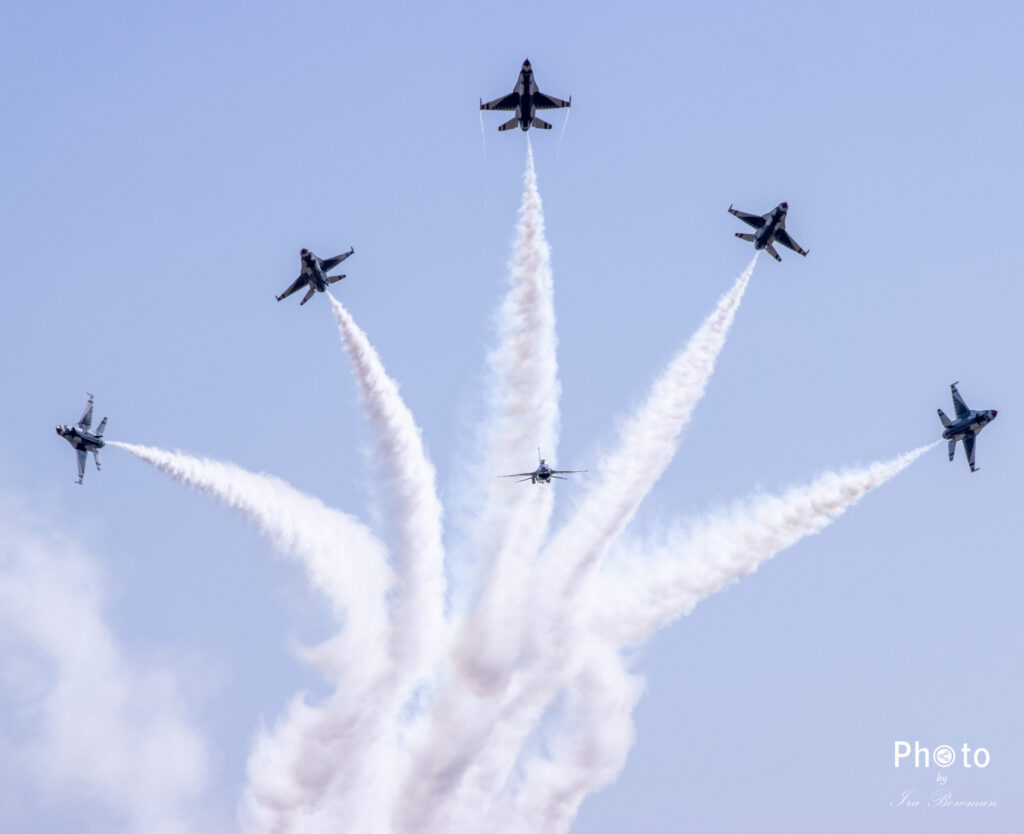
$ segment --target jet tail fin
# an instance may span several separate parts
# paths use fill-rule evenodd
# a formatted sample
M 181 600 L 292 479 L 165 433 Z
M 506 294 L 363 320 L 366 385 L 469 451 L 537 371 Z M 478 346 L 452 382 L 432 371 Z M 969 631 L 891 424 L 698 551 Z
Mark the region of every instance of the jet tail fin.
M 325 282 L 329 285 L 341 280 L 346 277 L 345 273 L 340 275 L 330 276 L 325 277 Z
M 945 414 L 941 409 L 937 409 L 938 416 L 941 422 L 944 427 L 948 427 L 951 423 L 950 419 Z
M 744 240 L 748 242 L 753 242 L 755 239 L 755 235 L 748 233 L 735 233 L 735 236 L 740 239 Z
M 768 244 L 765 248 L 772 257 L 781 262 L 781 258 L 777 252 L 772 244 Z
M 105 427 L 107 423 L 107 419 L 105 416 L 100 423 L 95 433 L 98 437 L 102 437 L 104 433 Z
M 513 118 L 499 126 L 498 129 L 500 131 L 505 131 L 514 128 L 518 125 L 519 121 L 517 117 L 513 117 Z
M 534 128 L 545 129 L 552 129 L 552 125 L 544 121 L 537 117 L 532 118 L 532 125 Z
M 93 450 L 94 459 L 97 471 L 101 471 L 101 464 L 99 450 Z
M 957 440 L 952 439 L 948 441 L 948 453 L 949 459 L 951 462 L 954 458 Z
M 304 305 L 308 301 L 312 298 L 316 291 L 315 287 L 310 287 L 309 289 L 301 301 L 300 306 Z

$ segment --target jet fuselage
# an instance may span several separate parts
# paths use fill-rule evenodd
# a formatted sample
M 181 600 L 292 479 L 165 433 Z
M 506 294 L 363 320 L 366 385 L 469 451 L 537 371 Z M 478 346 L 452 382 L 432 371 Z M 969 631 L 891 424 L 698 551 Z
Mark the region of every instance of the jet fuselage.
M 777 231 L 784 223 L 788 208 L 781 204 L 773 209 L 768 220 L 765 224 L 756 234 L 754 240 L 755 250 L 762 250 L 773 242 Z
M 961 440 L 968 435 L 975 435 L 996 418 L 998 410 L 987 410 L 983 411 L 972 411 L 962 418 L 952 422 L 942 433 L 942 437 L 947 440 Z
M 94 451 L 103 448 L 105 444 L 104 440 L 90 431 L 84 429 L 79 426 L 71 426 L 57 425 L 56 430 L 57 434 L 61 436 L 69 442 L 75 450 L 90 451 Z
M 327 291 L 327 285 L 319 258 L 307 250 L 303 250 L 301 255 L 302 267 L 302 271 L 308 275 L 310 285 L 317 291 L 322 293 Z
M 529 61 L 525 61 L 514 91 L 519 94 L 519 104 L 515 111 L 521 130 L 527 132 L 532 123 L 536 110 L 533 100 L 533 95 L 537 88 Z

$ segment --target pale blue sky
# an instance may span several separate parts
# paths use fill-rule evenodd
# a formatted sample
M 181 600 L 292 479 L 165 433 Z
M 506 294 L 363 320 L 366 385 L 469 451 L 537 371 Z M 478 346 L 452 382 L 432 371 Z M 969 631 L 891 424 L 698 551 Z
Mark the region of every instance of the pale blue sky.
M 188 696 L 214 754 L 206 804 L 213 816 L 232 816 L 254 728 L 278 715 L 295 689 L 317 683 L 290 651 L 322 627 L 296 569 L 280 560 L 235 516 L 112 448 L 76 488 L 73 456 L 52 426 L 77 419 L 89 390 L 111 438 L 186 450 L 274 473 L 331 504 L 373 520 L 376 512 L 367 432 L 327 303 L 273 302 L 294 277 L 301 246 L 325 256 L 356 247 L 338 293 L 373 341 L 421 424 L 446 497 L 456 504 L 479 404 L 491 321 L 505 282 L 526 151 L 522 133 L 497 134 L 498 114 L 484 114 L 485 151 L 476 103 L 509 91 L 526 56 L 542 89 L 575 103 L 559 150 L 563 113 L 533 142 L 554 267 L 563 391 L 561 461 L 585 468 L 613 438 L 613 427 L 751 258 L 727 206 L 760 213 L 787 199 L 790 232 L 812 254 L 760 261 L 711 385 L 678 456 L 637 519 L 641 528 L 811 479 L 822 470 L 890 457 L 939 437 L 935 408 L 950 409 L 948 384 L 956 379 L 970 406 L 1001 411 L 978 443 L 978 475 L 937 448 L 830 528 L 787 552 L 657 637 L 636 659 L 649 684 L 636 715 L 638 740 L 619 782 L 585 803 L 573 831 L 592 833 L 744 830 L 956 831 L 968 824 L 952 811 L 889 809 L 904 788 L 929 789 L 934 777 L 893 771 L 893 740 L 988 747 L 993 762 L 984 772 L 954 775 L 957 794 L 1000 801 L 998 810 L 961 812 L 977 830 L 1018 831 L 1021 733 L 1019 492 L 1021 312 L 1021 7 L 1011 3 L 502 4 L 450 3 L 12 4 L 0 29 L 3 122 L 0 242 L 3 423 L 0 487 L 26 504 L 25 524 L 58 527 L 93 554 L 105 577 L 109 626 L 133 658 L 176 658 L 209 686 Z M 8 812 L 19 830 L 110 830 L 102 809 L 52 801 L 37 785 Z M 11 740 L 24 705 L 8 690 L 0 730 Z

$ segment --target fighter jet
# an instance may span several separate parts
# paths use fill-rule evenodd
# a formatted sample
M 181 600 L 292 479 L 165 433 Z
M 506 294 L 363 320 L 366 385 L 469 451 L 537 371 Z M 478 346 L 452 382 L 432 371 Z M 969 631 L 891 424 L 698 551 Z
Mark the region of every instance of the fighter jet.
M 531 126 L 542 129 L 551 129 L 552 125 L 536 117 L 535 110 L 557 109 L 571 106 L 571 95 L 568 102 L 539 92 L 535 81 L 532 68 L 529 60 L 524 60 L 514 91 L 505 96 L 486 103 L 480 102 L 480 110 L 494 110 L 515 111 L 515 116 L 505 123 L 499 126 L 498 131 L 510 130 L 518 125 L 525 133 Z
M 937 410 L 938 416 L 944 427 L 942 437 L 948 441 L 949 461 L 953 460 L 957 441 L 962 439 L 971 472 L 977 471 L 975 464 L 975 439 L 978 433 L 997 416 L 997 410 L 974 411 L 969 409 L 957 389 L 957 381 L 950 386 L 956 417 L 952 422 L 941 409 Z
M 344 279 L 346 275 L 327 276 L 328 272 L 354 253 L 354 248 L 350 248 L 349 252 L 331 258 L 321 259 L 305 248 L 300 251 L 301 274 L 281 296 L 275 296 L 276 300 L 280 301 L 308 285 L 308 290 L 299 305 L 303 305 L 317 292 L 325 292 L 328 285 Z
M 88 394 L 88 401 L 84 411 L 77 425 L 71 426 L 57 425 L 56 430 L 57 434 L 65 438 L 75 449 L 77 454 L 78 474 L 77 484 L 82 484 L 88 451 L 93 453 L 97 470 L 101 469 L 99 450 L 104 447 L 103 433 L 107 422 L 107 417 L 103 418 L 95 432 L 91 430 L 93 412 L 94 398 L 92 394 Z
M 804 256 L 808 254 L 808 250 L 802 249 L 785 230 L 785 221 L 788 210 L 788 203 L 782 202 L 767 214 L 760 216 L 736 210 L 731 205 L 727 211 L 758 230 L 757 234 L 735 233 L 736 237 L 754 243 L 756 250 L 766 249 L 778 262 L 782 260 L 772 244 L 776 242 Z
M 510 477 L 519 478 L 521 483 L 528 480 L 534 484 L 538 483 L 549 484 L 552 478 L 567 480 L 567 478 L 561 477 L 566 474 L 572 474 L 584 472 L 588 470 L 555 470 L 548 466 L 543 458 L 540 457 L 540 451 L 538 447 L 538 454 L 539 464 L 537 468 L 531 472 L 498 476 L 505 478 Z

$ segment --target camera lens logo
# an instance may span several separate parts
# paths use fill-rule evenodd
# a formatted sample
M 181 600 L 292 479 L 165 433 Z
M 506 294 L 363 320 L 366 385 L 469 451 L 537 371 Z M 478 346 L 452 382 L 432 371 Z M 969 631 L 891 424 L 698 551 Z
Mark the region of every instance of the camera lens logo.
M 949 767 L 956 761 L 956 754 L 952 747 L 948 745 L 942 745 L 934 749 L 932 756 L 935 763 L 941 767 Z

